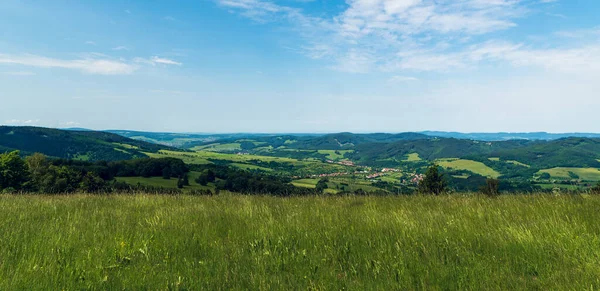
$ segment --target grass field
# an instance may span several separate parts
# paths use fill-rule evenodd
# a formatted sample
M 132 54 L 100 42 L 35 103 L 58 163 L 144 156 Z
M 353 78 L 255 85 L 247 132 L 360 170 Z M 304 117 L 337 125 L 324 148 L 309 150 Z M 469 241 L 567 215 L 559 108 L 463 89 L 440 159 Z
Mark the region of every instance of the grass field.
M 547 169 L 539 171 L 537 174 L 546 173 L 550 174 L 553 179 L 573 179 L 569 174 L 569 172 L 575 173 L 580 178 L 578 179 L 593 181 L 600 181 L 600 170 L 596 168 L 578 168 L 556 167 L 558 168 Z
M 273 162 L 289 164 L 301 169 L 306 173 L 322 173 L 343 172 L 348 171 L 348 167 L 340 165 L 321 162 L 322 161 L 310 160 L 299 160 L 290 158 L 254 155 L 244 155 L 220 153 L 208 151 L 187 152 L 169 151 L 163 150 L 158 153 L 146 153 L 148 156 L 156 158 L 167 157 L 172 157 L 180 159 L 189 164 L 207 164 L 211 163 L 209 159 L 223 160 L 232 162 L 235 167 L 247 169 L 253 169 L 253 166 L 246 164 L 258 161 L 265 163 Z M 266 168 L 267 164 L 262 164 L 265 166 L 257 166 L 261 168 Z
M 411 153 L 407 155 L 405 160 L 403 161 L 413 162 L 417 161 L 421 161 L 422 160 L 419 155 L 418 153 Z
M 445 168 L 451 168 L 459 170 L 466 170 L 484 176 L 496 178 L 500 176 L 501 174 L 484 164 L 480 162 L 470 160 L 458 159 L 441 159 L 436 162 L 440 165 Z
M 174 196 L 22 196 L 0 196 L 0 290 L 154 289 L 263 290 L 381 290 L 444 289 L 508 290 L 515 289 L 554 290 L 591 290 L 600 288 L 600 211 L 600 196 L 504 196 L 494 199 L 476 196 L 341 197 L 337 198 L 314 197 L 296 198 L 253 197 L 226 194 L 212 197 Z

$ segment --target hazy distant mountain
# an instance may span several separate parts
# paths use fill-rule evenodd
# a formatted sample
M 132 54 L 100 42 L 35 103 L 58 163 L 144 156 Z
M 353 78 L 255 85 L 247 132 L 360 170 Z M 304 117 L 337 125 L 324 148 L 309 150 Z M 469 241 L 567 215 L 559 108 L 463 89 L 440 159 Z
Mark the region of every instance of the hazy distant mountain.
M 485 141 L 496 141 L 520 139 L 531 140 L 553 140 L 570 137 L 600 138 L 600 134 L 596 133 L 558 133 L 536 132 L 527 133 L 523 132 L 511 133 L 507 132 L 489 133 L 468 133 L 454 132 L 432 131 L 424 131 L 419 133 L 431 136 L 450 138 L 465 139 Z

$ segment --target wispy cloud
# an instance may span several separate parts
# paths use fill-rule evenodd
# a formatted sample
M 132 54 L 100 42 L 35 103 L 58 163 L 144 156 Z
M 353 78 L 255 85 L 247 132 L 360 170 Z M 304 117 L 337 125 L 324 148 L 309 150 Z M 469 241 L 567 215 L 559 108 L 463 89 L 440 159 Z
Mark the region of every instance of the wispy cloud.
M 98 44 L 96 42 L 92 41 L 86 41 L 85 44 L 90 45 L 96 46 Z
M 24 55 L 14 55 L 0 54 L 0 64 L 11 64 L 44 68 L 59 68 L 76 70 L 91 74 L 112 75 L 132 74 L 138 67 L 119 60 L 95 58 L 86 58 L 69 60 L 45 57 L 41 56 L 28 54 Z
M 34 125 L 39 123 L 41 121 L 38 119 L 20 120 L 18 119 L 11 119 L 5 121 L 4 124 L 11 125 Z
M 183 63 L 169 59 L 156 56 L 149 58 L 134 58 L 133 60 L 115 59 L 103 54 L 92 53 L 83 55 L 80 59 L 60 59 L 28 54 L 18 55 L 4 54 L 0 54 L 0 65 L 4 64 L 11 65 L 18 65 L 42 68 L 55 68 L 76 70 L 88 74 L 111 75 L 126 75 L 131 74 L 145 65 L 155 66 L 159 64 L 164 65 L 170 65 L 181 66 Z M 8 72 L 3 74 L 22 75 L 30 75 L 34 73 L 26 72 Z
M 180 62 L 179 62 L 169 59 L 156 56 L 154 56 L 149 59 L 141 58 L 137 58 L 133 60 L 137 63 L 142 63 L 152 65 L 154 66 L 158 64 L 167 65 L 174 65 L 179 66 L 184 65 Z
M 119 46 L 115 47 L 111 50 L 120 51 L 129 51 L 130 49 L 129 47 L 125 46 Z
M 557 1 L 492 0 L 346 0 L 347 7 L 336 15 L 328 17 L 311 16 L 299 9 L 265 0 L 214 0 L 221 6 L 258 22 L 285 22 L 301 37 L 302 43 L 292 49 L 314 59 L 322 59 L 333 63 L 329 67 L 339 71 L 362 73 L 377 70 L 394 72 L 403 71 L 431 71 L 442 72 L 470 69 L 487 62 L 507 62 L 514 66 L 534 66 L 546 69 L 568 71 L 596 69 L 596 65 L 588 63 L 597 61 L 600 57 L 596 49 L 600 42 L 592 42 L 581 46 L 536 49 L 521 43 L 513 43 L 500 40 L 491 41 L 481 40 L 492 33 L 517 27 L 517 20 L 543 10 L 543 6 Z M 584 33 L 592 34 L 595 30 Z M 535 10 L 530 7 L 536 5 Z
M 66 122 L 61 122 L 60 125 L 62 127 L 72 127 L 78 126 L 82 125 L 78 122 L 72 121 L 68 121 Z

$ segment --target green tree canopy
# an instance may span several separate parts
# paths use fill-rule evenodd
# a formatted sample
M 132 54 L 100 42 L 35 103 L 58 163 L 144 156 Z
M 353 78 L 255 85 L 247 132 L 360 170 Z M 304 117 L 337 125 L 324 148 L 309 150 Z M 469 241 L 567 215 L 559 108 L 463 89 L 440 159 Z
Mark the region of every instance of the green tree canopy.
M 444 175 L 440 173 L 438 164 L 432 164 L 428 169 L 423 180 L 419 184 L 419 192 L 423 193 L 432 194 L 438 195 L 446 191 L 447 185 Z
M 24 184 L 28 179 L 29 174 L 27 165 L 20 155 L 20 151 L 13 151 L 13 152 L 2 154 L 0 154 L 0 189 L 12 188 L 16 190 L 20 190 Z

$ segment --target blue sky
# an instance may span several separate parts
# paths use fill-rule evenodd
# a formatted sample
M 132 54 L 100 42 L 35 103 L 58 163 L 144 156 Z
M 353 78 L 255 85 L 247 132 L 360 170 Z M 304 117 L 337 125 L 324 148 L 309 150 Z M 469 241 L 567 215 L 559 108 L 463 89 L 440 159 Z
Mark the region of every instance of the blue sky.
M 501 131 L 600 132 L 600 18 L 600 0 L 532 0 L 308 0 L 84 1 L 32 1 L 2 0 L 0 6 L 0 124 L 187 132 L 396 132 L 430 130 L 495 132 Z

